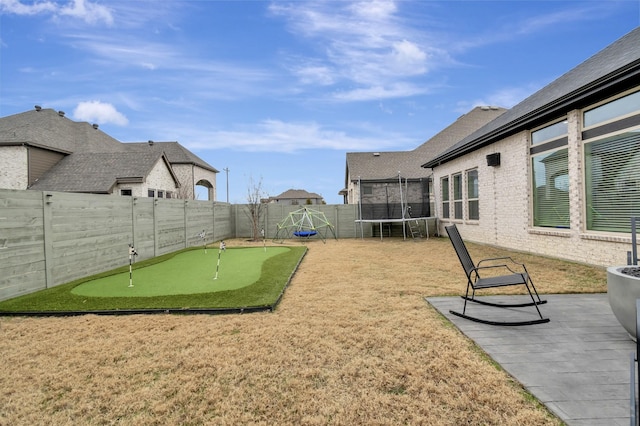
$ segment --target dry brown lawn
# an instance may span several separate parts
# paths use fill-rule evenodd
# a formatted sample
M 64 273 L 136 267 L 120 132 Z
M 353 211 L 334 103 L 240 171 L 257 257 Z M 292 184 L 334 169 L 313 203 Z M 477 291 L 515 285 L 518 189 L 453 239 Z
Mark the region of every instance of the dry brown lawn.
M 349 425 L 556 425 L 561 423 L 524 392 L 522 388 L 425 302 L 424 296 L 460 294 L 466 281 L 448 239 L 434 238 L 418 242 L 372 238 L 309 243 L 309 251 L 275 313 L 216 316 L 145 315 L 110 317 L 92 315 L 66 318 L 0 318 L 0 425 L 122 424 L 127 425 L 203 424 L 226 425 L 252 424 Z M 604 270 L 521 254 L 514 256 L 526 263 L 541 293 L 606 291 Z M 469 248 L 477 258 L 505 254 L 493 248 L 473 245 Z M 229 240 L 228 247 L 246 243 Z

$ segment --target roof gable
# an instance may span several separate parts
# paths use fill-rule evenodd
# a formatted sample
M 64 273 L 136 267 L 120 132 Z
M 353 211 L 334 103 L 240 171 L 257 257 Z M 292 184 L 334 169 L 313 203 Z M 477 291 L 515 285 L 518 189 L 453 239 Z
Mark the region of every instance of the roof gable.
M 286 199 L 322 199 L 322 196 L 316 193 L 310 193 L 305 190 L 297 189 L 290 189 L 277 196 L 270 198 L 279 200 Z
M 427 172 L 420 167 L 425 161 L 450 147 L 483 125 L 502 115 L 507 109 L 496 107 L 476 107 L 467 113 L 461 116 L 454 122 L 412 151 L 364 152 L 357 152 L 347 153 L 347 179 L 354 181 L 359 178 L 363 180 L 384 180 L 397 179 L 399 173 L 403 178 L 416 179 L 427 177 Z
M 174 182 L 179 183 L 163 153 L 141 153 L 135 156 L 122 152 L 117 153 L 74 153 L 64 158 L 29 188 L 36 190 L 49 190 L 75 192 L 109 193 L 119 181 L 134 182 L 144 182 L 149 173 L 160 160 L 164 161 L 167 168 L 173 176 Z
M 192 164 L 218 174 L 219 171 L 197 156 L 177 142 L 160 142 L 150 141 L 148 142 L 136 142 L 124 143 L 124 148 L 131 151 L 140 152 L 150 151 L 155 152 L 164 152 L 171 164 Z
M 39 109 L 0 118 L 0 145 L 20 143 L 28 144 L 64 153 L 77 152 L 115 152 L 123 150 L 120 142 L 98 129 L 98 127 L 85 122 L 75 122 L 65 117 L 63 113 L 57 112 L 52 109 Z

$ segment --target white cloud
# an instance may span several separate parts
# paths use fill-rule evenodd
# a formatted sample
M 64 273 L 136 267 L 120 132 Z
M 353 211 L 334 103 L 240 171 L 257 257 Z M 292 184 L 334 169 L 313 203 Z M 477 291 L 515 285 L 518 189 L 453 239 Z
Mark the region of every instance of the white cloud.
M 467 112 L 474 107 L 479 106 L 497 106 L 507 108 L 511 108 L 522 101 L 526 98 L 540 89 L 544 85 L 538 84 L 530 84 L 523 87 L 510 87 L 504 88 L 489 94 L 483 98 L 470 101 L 462 101 L 458 103 L 457 111 L 463 113 Z
M 371 20 L 380 19 L 386 19 L 398 10 L 394 2 L 395 1 L 383 0 L 374 0 L 372 1 L 361 1 L 353 3 L 350 8 L 355 14 Z
M 426 63 L 427 61 L 427 55 L 419 46 L 412 42 L 403 39 L 402 41 L 393 43 L 392 55 L 395 64 L 400 70 L 410 74 L 421 74 L 427 71 Z
M 408 97 L 418 95 L 426 94 L 430 92 L 430 88 L 425 86 L 419 86 L 409 83 L 391 83 L 386 86 L 372 86 L 355 89 L 347 91 L 339 91 L 334 93 L 331 97 L 335 100 L 344 102 L 349 101 L 364 101 L 374 99 L 387 99 Z
M 79 19 L 89 24 L 94 24 L 102 22 L 108 25 L 113 24 L 113 16 L 111 10 L 105 6 L 86 0 L 72 0 L 63 5 L 59 2 L 49 1 L 40 1 L 28 4 L 25 4 L 18 0 L 0 0 L 0 12 L 19 15 L 28 15 L 49 14 L 55 17 L 67 16 Z
M 24 4 L 17 0 L 0 0 L 0 12 L 21 15 L 34 15 L 46 12 L 53 12 L 57 10 L 57 5 L 54 3 L 49 1 L 33 3 L 34 4 Z
M 252 124 L 236 125 L 234 130 L 219 130 L 202 127 L 187 127 L 181 122 L 146 123 L 147 128 L 151 128 L 165 140 L 177 140 L 190 149 L 204 151 L 225 149 L 243 152 L 270 152 L 293 153 L 311 150 L 360 151 L 391 149 L 401 145 L 410 145 L 416 142 L 403 135 L 388 132 L 375 126 L 353 124 L 344 126 L 352 130 L 337 130 L 325 127 L 315 121 L 290 122 L 274 119 L 266 119 Z
M 272 3 L 270 9 L 274 14 L 287 20 L 293 33 L 317 44 L 317 56 L 302 61 L 313 64 L 312 68 L 292 68 L 302 83 L 326 85 L 343 83 L 356 89 L 350 89 L 351 96 L 340 96 L 340 100 L 364 100 L 377 99 L 379 92 L 385 97 L 401 96 L 406 97 L 422 93 L 420 85 L 410 83 L 416 77 L 422 77 L 438 63 L 448 62 L 446 52 L 436 47 L 425 44 L 422 31 L 413 28 L 400 18 L 395 1 L 375 0 L 356 2 L 297 2 L 288 4 Z
M 59 14 L 63 16 L 69 16 L 81 19 L 90 24 L 94 24 L 101 21 L 108 25 L 113 25 L 113 17 L 110 10 L 106 7 L 89 1 L 81 0 L 73 0 L 73 1 L 59 10 Z
M 118 112 L 112 104 L 99 102 L 101 101 L 92 101 L 80 102 L 75 109 L 73 114 L 75 119 L 99 124 L 112 123 L 116 125 L 123 126 L 128 125 L 128 119 L 122 113 Z
M 292 71 L 297 75 L 302 84 L 318 84 L 322 86 L 327 86 L 335 83 L 334 72 L 330 67 L 323 65 L 308 64 L 306 65 L 294 67 Z

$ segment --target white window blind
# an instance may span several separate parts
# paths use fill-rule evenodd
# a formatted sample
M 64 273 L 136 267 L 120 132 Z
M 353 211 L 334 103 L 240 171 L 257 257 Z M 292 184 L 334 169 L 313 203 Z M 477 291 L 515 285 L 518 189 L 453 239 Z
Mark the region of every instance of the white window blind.
M 462 187 L 463 189 L 462 182 L 462 174 L 456 174 L 452 176 L 453 180 L 453 189 L 454 211 L 454 219 L 463 219 L 463 198 Z
M 479 220 L 479 204 L 478 173 L 478 169 L 467 171 L 467 193 L 468 215 L 468 219 L 473 220 Z
M 442 200 L 442 218 L 450 218 L 449 205 L 450 196 L 449 193 L 449 178 L 444 176 L 441 180 Z
M 533 203 L 534 207 L 533 218 L 534 226 L 561 228 L 569 228 L 570 217 L 569 206 L 568 152 L 566 148 L 564 149 L 557 150 L 543 153 L 532 157 L 532 165 L 534 186 L 533 190 L 534 198 Z
M 587 229 L 598 231 L 621 232 L 630 232 L 630 217 L 635 216 L 640 216 L 640 129 L 598 141 L 585 143 L 585 181 L 587 224 Z

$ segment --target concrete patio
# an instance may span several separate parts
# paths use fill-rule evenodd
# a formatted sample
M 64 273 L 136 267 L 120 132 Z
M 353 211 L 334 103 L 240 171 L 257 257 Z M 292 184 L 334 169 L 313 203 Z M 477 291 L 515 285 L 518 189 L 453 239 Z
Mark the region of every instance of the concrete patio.
M 493 326 L 471 321 L 451 314 L 450 309 L 461 311 L 464 301 L 458 297 L 427 297 L 426 301 L 445 316 L 498 363 L 551 411 L 569 425 L 583 426 L 622 425 L 628 426 L 630 422 L 630 369 L 631 355 L 635 350 L 635 344 L 616 319 L 609 306 L 607 294 L 573 294 L 569 295 L 543 295 L 548 303 L 540 306 L 543 315 L 552 319 L 549 323 L 521 327 Z M 498 313 L 500 320 L 522 320 L 530 316 L 534 320 L 535 308 L 501 309 L 471 303 L 466 313 L 485 318 Z M 526 296 L 488 296 L 496 303 Z

